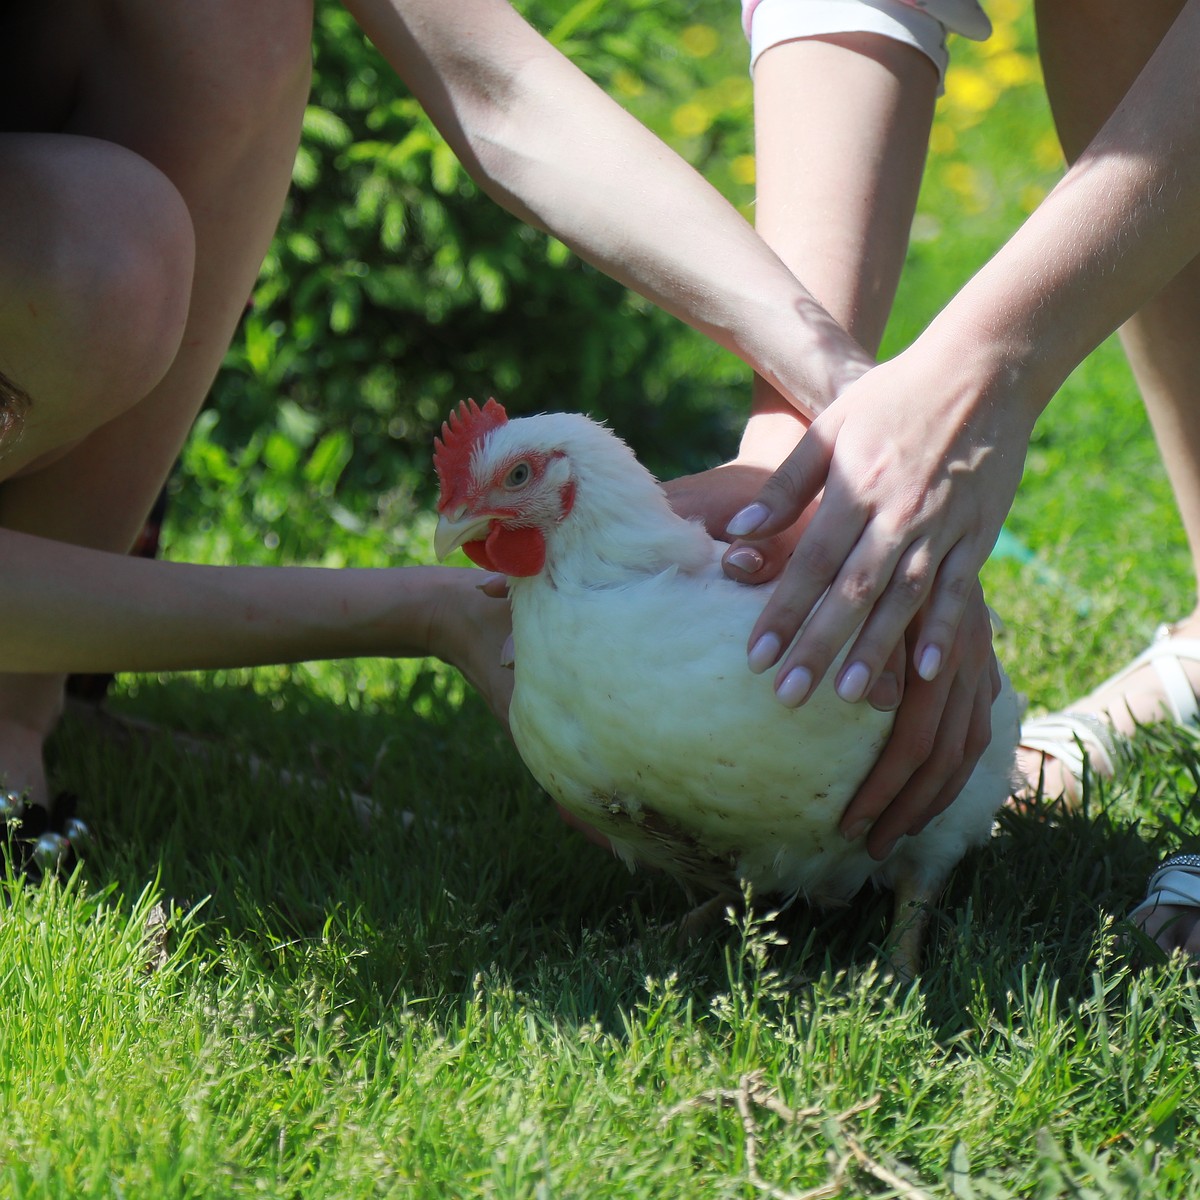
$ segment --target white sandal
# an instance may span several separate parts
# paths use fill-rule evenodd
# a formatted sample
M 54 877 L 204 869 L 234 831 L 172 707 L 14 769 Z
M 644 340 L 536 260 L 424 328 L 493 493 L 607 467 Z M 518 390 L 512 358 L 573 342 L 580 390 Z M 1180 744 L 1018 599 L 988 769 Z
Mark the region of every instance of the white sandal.
M 1019 745 L 1024 748 L 1040 752 L 1057 760 L 1081 789 L 1086 764 L 1105 777 L 1113 774 L 1124 738 L 1107 721 L 1093 713 L 1069 710 L 1062 713 L 1030 719 L 1022 724 Z M 1116 686 L 1143 666 L 1153 667 L 1163 691 L 1164 700 L 1175 721 L 1181 724 L 1195 723 L 1200 717 L 1200 707 L 1182 662 L 1200 663 L 1200 639 L 1172 637 L 1170 625 L 1159 626 L 1149 647 L 1100 687 Z
M 1182 853 L 1167 858 L 1149 878 L 1146 898 L 1132 910 L 1127 918 L 1129 922 L 1141 928 L 1160 905 L 1200 910 L 1200 854 Z

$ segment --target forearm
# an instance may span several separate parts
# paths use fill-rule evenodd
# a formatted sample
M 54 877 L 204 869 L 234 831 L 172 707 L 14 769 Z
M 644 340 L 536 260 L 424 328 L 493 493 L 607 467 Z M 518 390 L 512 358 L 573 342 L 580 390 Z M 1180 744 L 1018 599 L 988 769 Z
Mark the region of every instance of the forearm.
M 427 0 L 350 0 L 349 5 L 377 46 L 407 82 L 473 176 L 490 195 L 521 218 L 558 236 L 588 261 L 734 351 L 804 410 L 834 394 L 861 369 L 866 357 L 728 203 L 693 170 L 570 64 L 501 0 L 464 0 L 453 7 Z
M 0 672 L 141 671 L 210 669 L 329 658 L 380 655 L 404 656 L 429 654 L 429 626 L 440 588 L 465 574 L 453 568 L 422 567 L 394 570 L 332 570 L 312 568 L 216 567 L 151 561 L 87 550 L 0 530 L 0 554 L 6 567 L 0 579 Z
M 1200 251 L 1200 0 L 1190 1 L 1127 96 L 1066 176 L 1011 240 L 947 307 L 922 340 L 980 348 L 996 377 L 1009 376 L 1008 392 L 1036 416 L 1075 366 Z

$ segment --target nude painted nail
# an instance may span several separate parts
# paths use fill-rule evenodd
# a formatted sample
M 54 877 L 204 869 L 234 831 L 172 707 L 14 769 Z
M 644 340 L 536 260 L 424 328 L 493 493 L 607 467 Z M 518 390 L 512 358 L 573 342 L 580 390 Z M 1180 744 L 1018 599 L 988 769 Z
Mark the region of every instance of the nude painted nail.
M 940 669 L 942 659 L 940 650 L 934 646 L 927 646 L 922 653 L 917 667 L 919 676 L 926 681 L 932 681 L 937 675 Z
M 781 639 L 773 633 L 768 632 L 759 637 L 749 652 L 748 657 L 749 669 L 756 674 L 761 674 L 772 666 L 778 660 L 782 647 Z
M 725 559 L 726 565 L 746 574 L 752 574 L 760 570 L 764 564 L 764 559 L 761 553 L 752 547 L 742 546 L 729 552 Z
M 770 516 L 770 512 L 765 505 L 759 502 L 755 502 L 736 513 L 726 527 L 726 533 L 733 537 L 739 537 L 751 534 Z
M 796 667 L 787 672 L 776 688 L 776 695 L 778 700 L 786 706 L 791 707 L 798 707 L 807 696 L 812 686 L 812 675 L 806 668 Z
M 862 818 L 855 822 L 848 828 L 842 831 L 842 835 L 845 840 L 851 842 L 856 841 L 863 837 L 870 830 L 871 823 L 868 818 Z
M 870 679 L 870 673 L 866 665 L 860 662 L 855 662 L 844 670 L 837 684 L 837 693 L 842 700 L 848 703 L 855 703 L 862 699 L 866 692 Z

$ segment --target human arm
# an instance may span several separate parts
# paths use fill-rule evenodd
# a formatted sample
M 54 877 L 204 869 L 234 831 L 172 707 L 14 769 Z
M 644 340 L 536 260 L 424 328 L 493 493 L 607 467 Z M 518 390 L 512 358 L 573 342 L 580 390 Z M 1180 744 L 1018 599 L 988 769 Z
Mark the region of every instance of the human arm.
M 503 721 L 512 687 L 511 671 L 503 670 L 499 658 L 508 627 L 507 607 L 481 594 L 477 571 L 425 566 L 385 569 L 209 566 L 149 560 L 85 549 L 0 528 L 0 609 L 11 616 L 0 624 L 0 671 L 29 673 L 194 670 L 365 656 L 436 656 L 459 667 Z
M 1200 250 L 1200 67 L 1200 8 L 1190 0 L 1125 99 L 1053 193 L 906 352 L 863 377 L 818 418 L 804 441 L 760 499 L 774 515 L 755 530 L 769 535 L 824 487 L 824 504 L 802 538 L 789 572 L 751 638 L 772 632 L 786 648 L 826 586 L 833 590 L 794 646 L 779 656 L 781 674 L 803 670 L 814 685 L 863 620 L 848 657 L 874 674 L 917 610 L 926 605 L 911 658 L 925 677 L 936 676 L 961 612 L 1015 493 L 1034 420 L 1073 366 Z M 755 513 L 734 528 L 747 535 Z
M 347 0 L 347 7 L 416 96 L 473 177 L 499 203 L 533 225 L 549 230 L 593 264 L 737 353 L 805 411 L 814 397 L 836 394 L 869 360 L 738 214 L 712 187 L 540 36 L 503 0 L 465 0 L 450 6 L 435 0 Z

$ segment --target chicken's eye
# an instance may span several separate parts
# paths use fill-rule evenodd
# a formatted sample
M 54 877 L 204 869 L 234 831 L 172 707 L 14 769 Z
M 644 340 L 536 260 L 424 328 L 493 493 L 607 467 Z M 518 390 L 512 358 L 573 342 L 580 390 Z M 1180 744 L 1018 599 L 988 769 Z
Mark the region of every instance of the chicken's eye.
M 504 488 L 518 488 L 524 486 L 529 480 L 531 473 L 530 465 L 523 461 L 516 464 L 509 472 L 504 481 Z

